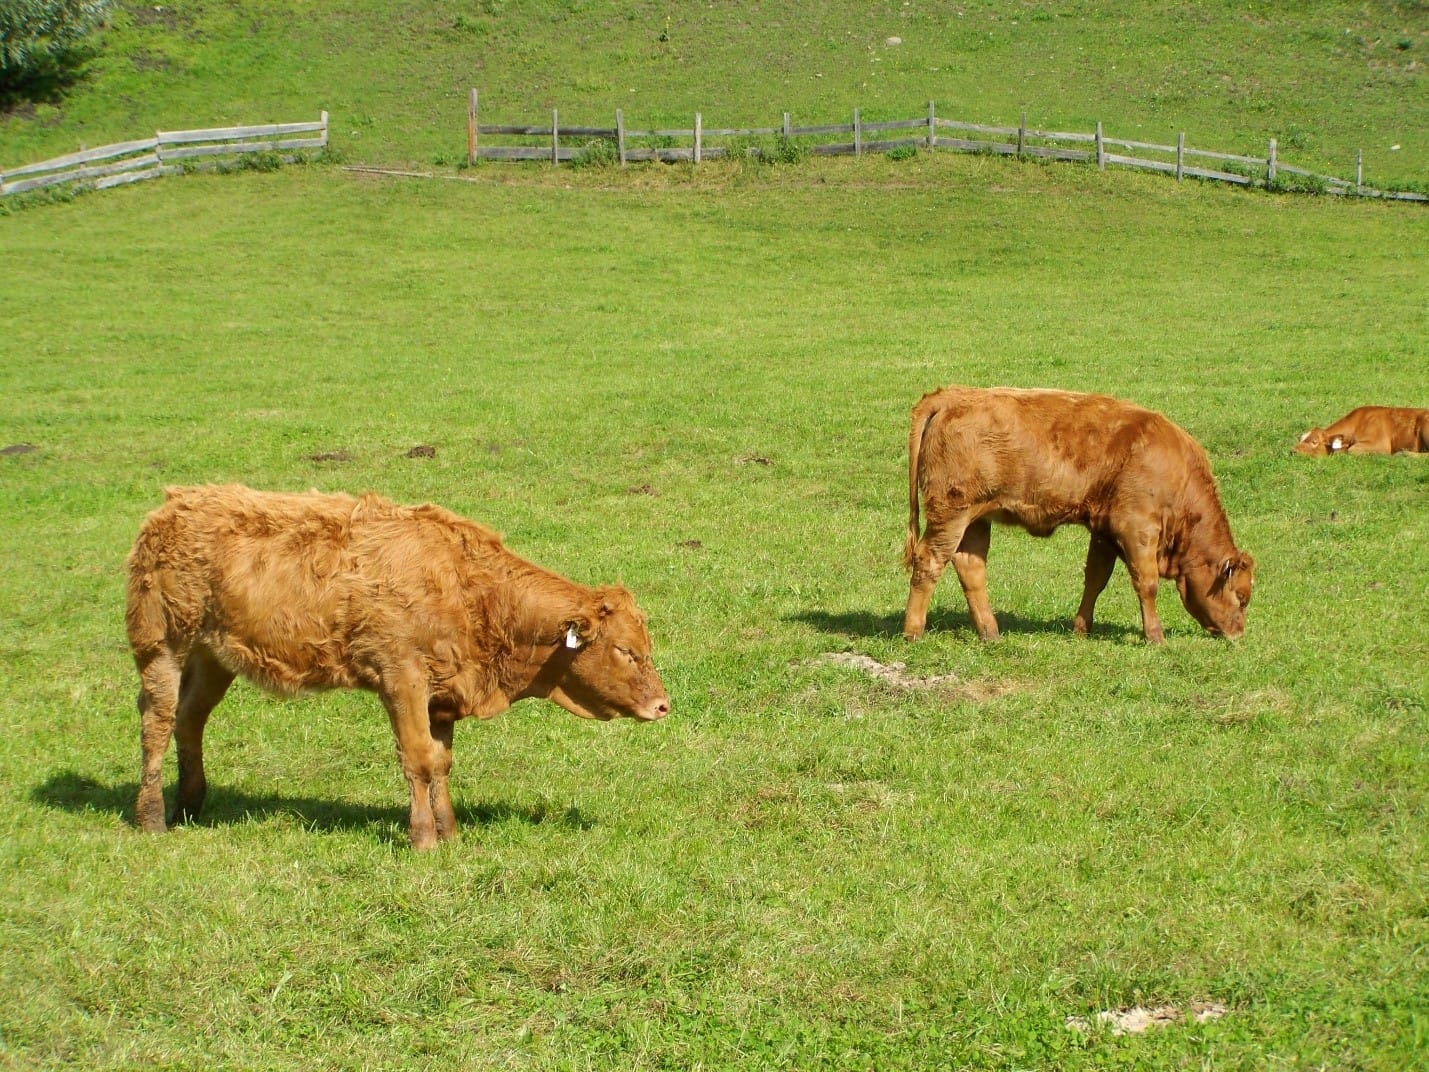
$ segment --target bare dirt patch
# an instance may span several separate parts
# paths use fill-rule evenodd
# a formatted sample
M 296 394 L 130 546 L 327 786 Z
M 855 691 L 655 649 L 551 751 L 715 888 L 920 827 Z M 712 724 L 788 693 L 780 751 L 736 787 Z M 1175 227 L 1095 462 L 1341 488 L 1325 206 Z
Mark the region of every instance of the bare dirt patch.
M 823 654 L 817 661 L 859 671 L 877 680 L 903 690 L 932 689 L 944 694 L 954 694 L 959 698 L 980 702 L 1011 692 L 1017 687 L 1013 683 L 963 680 L 955 674 L 935 675 L 920 677 L 908 674 L 905 662 L 897 661 L 884 664 L 873 658 L 856 652 L 832 652 Z
M 1225 1005 L 1212 1002 L 1193 1002 L 1186 1010 L 1176 1006 L 1144 1007 L 1100 1011 L 1091 1017 L 1069 1016 L 1065 1021 L 1068 1028 L 1087 1033 L 1101 1026 L 1108 1026 L 1113 1035 L 1141 1034 L 1153 1027 L 1162 1027 L 1185 1021 L 1199 1023 L 1222 1018 L 1228 1011 Z
M 351 460 L 350 454 L 344 449 L 316 453 L 308 456 L 308 460 L 315 462 L 345 462 Z
M 39 450 L 37 446 L 26 443 L 20 443 L 9 445 L 0 449 L 0 455 L 6 456 L 27 454 Z
M 426 458 L 434 458 L 436 455 L 436 448 L 430 445 L 420 444 L 410 449 L 404 456 L 409 459 Z

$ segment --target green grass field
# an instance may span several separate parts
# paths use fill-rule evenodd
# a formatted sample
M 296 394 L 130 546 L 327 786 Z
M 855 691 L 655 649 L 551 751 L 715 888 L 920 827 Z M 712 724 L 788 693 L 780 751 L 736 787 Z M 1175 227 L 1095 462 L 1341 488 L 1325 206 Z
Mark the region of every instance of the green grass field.
M 1429 1048 L 1429 623 L 1429 457 L 1296 457 L 1297 434 L 1366 402 L 1429 406 L 1429 220 L 1420 207 L 1270 195 L 1081 167 L 923 154 L 913 158 L 583 170 L 489 166 L 431 181 L 373 179 L 323 167 L 165 179 L 0 216 L 0 450 L 0 497 L 0 991 L 0 1068 L 1037 1069 L 1410 1069 Z M 427 855 L 406 848 L 406 793 L 380 704 L 357 692 L 281 701 L 236 684 L 209 727 L 209 799 L 201 821 L 157 838 L 131 826 L 138 771 L 137 680 L 123 635 L 123 555 L 166 484 L 232 480 L 273 489 L 374 490 L 400 501 L 436 501 L 499 529 L 514 551 L 585 583 L 624 581 L 647 611 L 674 713 L 659 725 L 589 725 L 536 701 L 458 731 L 453 788 L 462 837 Z M 1241 642 L 1208 638 L 1163 588 L 1164 648 L 1146 646 L 1124 569 L 1112 577 L 1091 640 L 1071 636 L 1085 546 L 1081 532 L 994 534 L 989 580 L 1004 639 L 976 642 L 955 579 L 944 579 L 924 641 L 902 642 L 906 414 L 923 391 L 952 382 L 1102 390 L 1166 412 L 1208 448 L 1237 542 L 1257 558 L 1257 590 Z M 344 26 L 340 45 L 276 54 L 276 27 L 295 4 L 187 5 L 143 26 L 133 5 L 111 31 L 126 48 L 185 50 L 183 74 L 100 71 L 80 97 L 0 124 L 3 161 L 130 135 L 130 128 L 334 113 L 354 162 L 425 162 L 458 140 L 467 72 L 412 60 L 413 4 L 362 66 L 374 4 L 287 24 L 303 42 Z M 578 94 L 594 113 L 633 86 L 650 101 L 678 88 L 690 105 L 756 45 L 731 33 L 759 9 L 642 6 L 624 45 L 600 5 L 482 3 L 430 16 L 515 48 L 482 53 L 492 75 L 528 77 L 512 115 Z M 1393 93 L 1340 79 L 1333 120 L 1306 138 L 1343 149 L 1351 126 L 1427 159 L 1397 124 L 1422 112 L 1422 74 L 1401 67 Z M 1010 43 L 984 55 L 921 7 L 829 5 L 828 32 L 884 39 L 887 21 L 931 21 L 963 68 L 1023 54 Z M 1133 4 L 1025 9 L 1060 53 L 1116 26 L 1162 35 Z M 1225 1015 L 1121 1037 L 1066 1026 L 1104 1009 L 1211 1004 Z M 697 79 L 658 81 L 649 25 L 729 42 Z M 1254 141 L 1324 82 L 1253 111 L 1196 95 L 1209 128 Z M 1276 18 L 1225 7 L 1206 15 L 1204 51 L 1240 63 L 1243 33 L 1271 33 Z M 1320 7 L 1309 28 L 1352 14 L 1418 51 L 1417 6 Z M 786 74 L 794 108 L 858 102 L 848 66 L 814 87 Z M 910 689 L 828 661 L 829 653 L 857 653 L 943 683 Z M 1055 119 L 1118 101 L 1088 72 L 1060 97 Z M 756 78 L 726 84 L 732 111 L 782 88 L 764 62 Z M 635 49 L 637 82 L 594 85 L 600 59 Z M 1151 124 L 1157 114 L 1128 94 L 1125 121 Z M 960 5 L 982 33 L 994 6 Z M 548 54 L 569 81 L 539 82 Z

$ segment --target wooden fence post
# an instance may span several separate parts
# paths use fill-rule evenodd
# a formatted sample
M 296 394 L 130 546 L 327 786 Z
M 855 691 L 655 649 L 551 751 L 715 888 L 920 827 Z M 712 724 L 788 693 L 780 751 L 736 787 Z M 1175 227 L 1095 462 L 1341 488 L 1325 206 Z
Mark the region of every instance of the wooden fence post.
M 701 113 L 696 112 L 694 119 L 694 141 L 693 160 L 696 165 L 701 164 L 702 154 L 702 120 Z
M 552 127 L 551 162 L 554 167 L 559 164 L 558 147 L 559 142 L 558 135 L 558 109 L 552 109 Z
M 469 94 L 468 120 L 467 129 L 468 165 L 475 165 L 478 142 L 478 91 L 473 87 Z
M 1183 181 L 1184 168 L 1185 134 L 1182 132 L 1178 134 L 1177 144 L 1176 177 L 1178 182 Z
M 853 123 L 854 155 L 857 158 L 862 156 L 862 131 L 860 119 L 860 113 L 858 108 L 854 108 L 853 113 Z
M 1276 152 L 1277 146 L 1275 138 L 1271 138 L 1269 142 L 1269 146 L 1267 162 L 1267 175 L 1266 182 L 1267 186 L 1275 185 L 1277 169 Z
M 1362 150 L 1357 150 L 1356 177 L 1356 194 L 1362 194 L 1363 190 L 1362 174 L 1363 156 Z
M 792 129 L 790 112 L 783 112 L 782 133 L 783 137 L 787 139 L 791 137 L 791 131 Z
M 1104 170 L 1105 166 L 1105 150 L 1103 140 L 1103 128 L 1102 123 L 1099 119 L 1096 124 L 1095 135 L 1095 140 L 1097 164 L 1099 169 Z
M 936 148 L 935 102 L 930 100 L 928 104 L 927 127 L 927 149 L 932 150 Z
M 1020 159 L 1024 154 L 1024 150 L 1026 134 L 1026 112 L 1024 109 L 1021 113 L 1020 123 L 1018 131 L 1017 150 L 1017 155 Z
M 626 155 L 625 132 L 623 117 L 623 111 L 617 108 L 615 113 L 616 119 L 617 141 L 619 162 L 621 166 L 625 166 L 627 159 Z

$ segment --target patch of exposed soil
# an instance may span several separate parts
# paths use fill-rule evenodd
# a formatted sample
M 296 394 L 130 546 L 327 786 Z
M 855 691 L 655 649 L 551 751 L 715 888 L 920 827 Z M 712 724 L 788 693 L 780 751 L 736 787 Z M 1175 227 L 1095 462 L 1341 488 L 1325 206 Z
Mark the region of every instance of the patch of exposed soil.
M 344 449 L 317 453 L 308 456 L 308 460 L 315 462 L 344 462 L 352 460 L 350 454 Z
M 1100 1011 L 1092 1017 L 1068 1016 L 1065 1022 L 1068 1028 L 1088 1033 L 1096 1027 L 1107 1026 L 1113 1035 L 1140 1034 L 1153 1027 L 1161 1027 L 1185 1021 L 1200 1023 L 1221 1018 L 1228 1012 L 1227 1007 L 1219 1003 L 1195 1002 L 1185 1009 L 1174 1006 L 1164 1006 L 1149 1008 L 1139 1006 L 1126 1009 Z
M 419 444 L 406 452 L 405 457 L 410 459 L 423 458 L 434 458 L 436 455 L 436 448 L 432 446 L 423 444 Z
M 650 483 L 646 483 L 639 486 L 633 487 L 627 489 L 627 494 L 632 495 L 636 495 L 659 496 L 657 491 Z
M 770 458 L 758 455 L 751 454 L 742 456 L 737 459 L 737 463 L 742 465 L 751 464 L 755 464 L 768 467 L 773 466 L 774 462 Z
M 27 454 L 39 450 L 37 446 L 26 443 L 19 443 L 6 446 L 0 450 L 0 455 L 6 456 Z
M 898 661 L 884 664 L 868 656 L 853 652 L 836 652 L 823 654 L 818 661 L 856 670 L 900 689 L 935 689 L 943 693 L 955 693 L 958 697 L 981 703 L 1012 691 L 1016 687 L 1010 683 L 962 680 L 954 674 L 919 677 L 908 674 L 905 663 Z

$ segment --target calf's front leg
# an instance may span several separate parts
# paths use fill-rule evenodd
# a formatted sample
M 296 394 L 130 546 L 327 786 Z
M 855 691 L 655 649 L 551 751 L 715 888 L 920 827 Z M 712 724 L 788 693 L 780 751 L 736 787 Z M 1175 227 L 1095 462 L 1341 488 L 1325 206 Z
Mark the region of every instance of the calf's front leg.
M 403 774 L 410 788 L 409 837 L 413 849 L 426 850 L 437 843 L 437 827 L 433 809 L 433 794 L 439 745 L 434 739 L 428 709 L 428 690 L 425 680 L 415 671 L 398 674 L 391 682 L 384 682 L 381 698 L 388 713 Z M 445 795 L 445 778 L 441 792 Z
M 430 721 L 430 732 L 435 746 L 433 778 L 431 786 L 431 802 L 436 834 L 439 839 L 445 840 L 455 836 L 457 825 L 449 790 L 449 777 L 452 764 L 452 752 L 454 724 L 451 720 L 434 718 Z
M 1139 600 L 1145 640 L 1154 644 L 1164 644 L 1164 634 L 1156 607 L 1156 598 L 1159 582 L 1158 562 L 1155 549 L 1142 544 L 1129 551 L 1127 557 L 1128 572 Z

